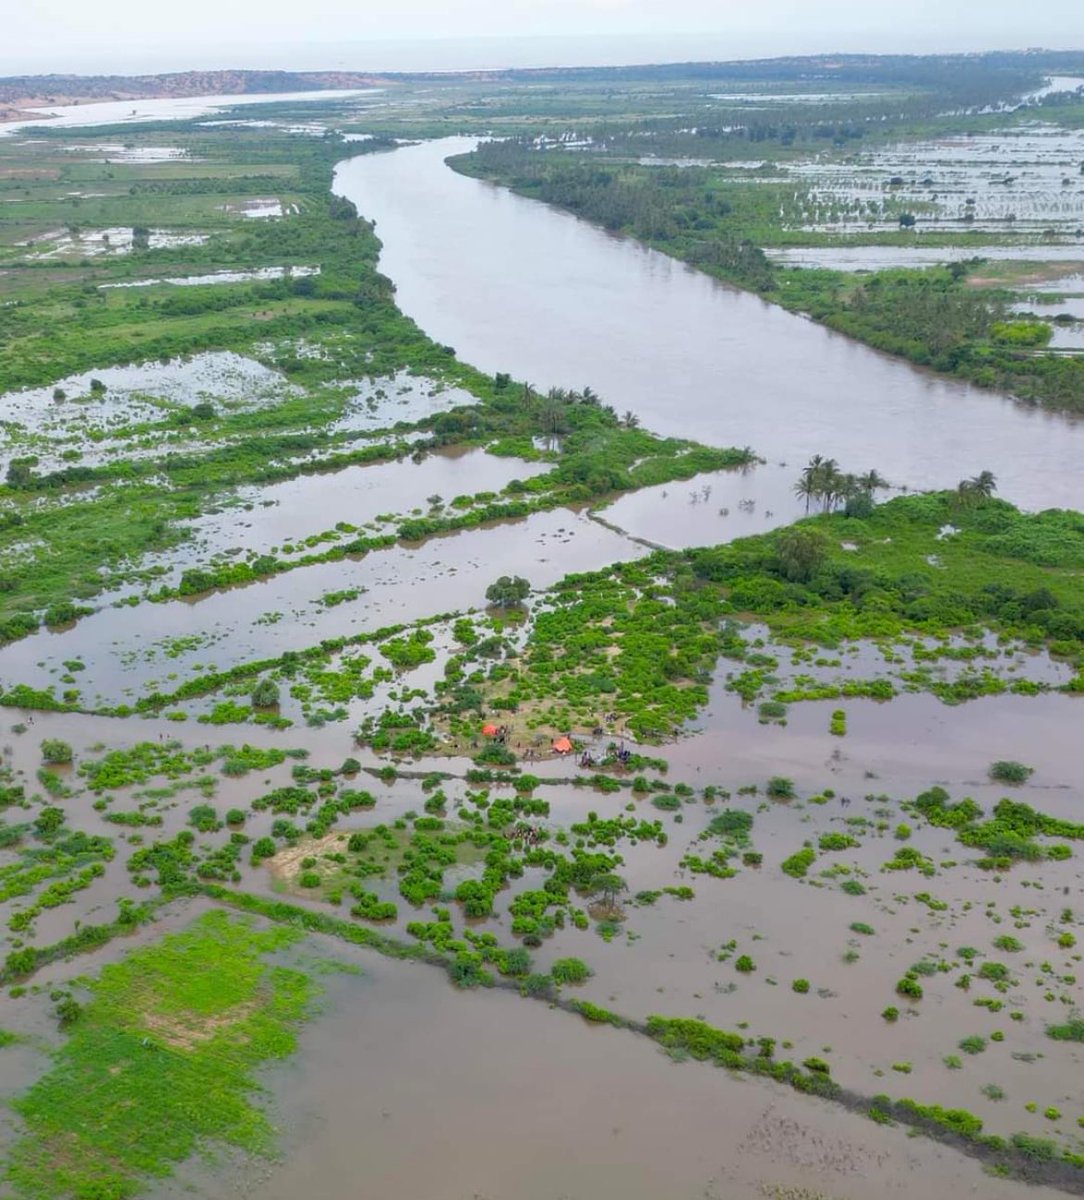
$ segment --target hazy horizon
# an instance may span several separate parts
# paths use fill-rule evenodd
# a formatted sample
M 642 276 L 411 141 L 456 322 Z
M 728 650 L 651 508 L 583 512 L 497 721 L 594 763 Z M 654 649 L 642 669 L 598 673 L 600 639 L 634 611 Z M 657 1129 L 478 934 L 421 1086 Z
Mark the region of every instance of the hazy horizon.
M 1076 0 L 1047 0 L 1039 10 L 1022 11 L 1016 0 L 988 0 L 978 20 L 971 0 L 912 0 L 903 29 L 897 11 L 875 10 L 859 0 L 819 0 L 815 8 L 802 0 L 765 0 L 754 6 L 729 0 L 672 0 L 663 10 L 651 0 L 461 0 L 448 4 L 433 0 L 374 0 L 361 11 L 343 0 L 310 0 L 302 12 L 280 0 L 243 1 L 227 8 L 207 0 L 189 0 L 182 14 L 135 4 L 137 0 L 101 0 L 92 7 L 69 0 L 50 0 L 5 13 L 5 38 L 0 50 L 0 74 L 123 74 L 226 69 L 393 71 L 497 69 L 502 67 L 620 65 L 633 63 L 718 60 L 839 53 L 951 53 L 1030 48 L 1084 50 Z

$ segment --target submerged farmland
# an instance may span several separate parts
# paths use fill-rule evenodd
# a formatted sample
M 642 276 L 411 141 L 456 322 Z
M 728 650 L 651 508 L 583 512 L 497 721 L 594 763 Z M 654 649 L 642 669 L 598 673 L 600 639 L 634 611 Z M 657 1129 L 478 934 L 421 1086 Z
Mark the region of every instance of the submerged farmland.
M 642 198 L 715 195 L 721 170 L 766 195 L 831 111 L 899 105 L 915 121 L 964 90 L 912 81 L 813 88 L 784 81 L 581 82 L 564 90 L 451 80 L 197 116 L 154 100 L 119 126 L 56 122 L 0 141 L 0 714 L 0 1192 L 16 1200 L 348 1193 L 362 1172 L 376 1195 L 552 1194 L 863 1198 L 906 1185 L 934 1196 L 977 1186 L 994 1198 L 1084 1193 L 1080 964 L 1084 776 L 1074 755 L 1084 658 L 1077 428 L 1068 416 L 931 376 L 828 331 L 655 252 L 446 167 L 464 141 L 410 141 L 491 127 L 529 134 L 548 174 L 501 180 L 532 197 L 600 149 L 637 158 L 627 185 Z M 918 208 L 907 163 L 945 147 L 931 187 L 948 196 L 966 145 L 964 191 L 1005 152 L 996 135 L 892 131 L 839 169 L 900 173 L 869 225 L 831 246 L 822 223 L 874 211 L 831 167 L 809 182 L 808 240 L 760 239 L 787 253 L 897 253 L 899 204 Z M 1073 331 L 1072 212 L 1053 231 L 995 239 L 1019 258 L 935 270 L 936 285 L 993 294 L 1009 331 L 1044 320 Z M 1036 221 L 1054 220 L 1054 165 L 1061 151 L 1010 100 L 1042 89 L 1026 69 L 968 79 L 979 121 L 1006 121 Z M 762 173 L 747 130 L 800 112 L 794 156 Z M 688 241 L 633 226 L 621 230 L 687 259 Z M 455 166 L 478 175 L 511 162 L 495 151 Z M 640 165 L 657 152 L 730 167 Z M 605 118 L 610 130 L 566 137 L 568 125 Z M 981 236 L 1003 230 L 991 198 Z M 712 112 L 734 130 L 704 139 Z M 478 1154 L 479 1126 L 501 1134 Z

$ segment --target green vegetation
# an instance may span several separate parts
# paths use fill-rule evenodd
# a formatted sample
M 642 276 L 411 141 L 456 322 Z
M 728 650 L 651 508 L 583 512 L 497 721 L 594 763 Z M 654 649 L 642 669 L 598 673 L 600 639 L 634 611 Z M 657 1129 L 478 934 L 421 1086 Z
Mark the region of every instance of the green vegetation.
M 553 980 L 559 984 L 582 984 L 591 976 L 590 968 L 582 960 L 575 958 L 557 959 L 551 966 L 550 973 Z
M 530 592 L 530 583 L 525 579 L 518 576 L 513 577 L 502 576 L 487 588 L 485 595 L 487 600 L 494 606 L 506 608 L 512 608 L 521 605 Z
M 252 1103 L 257 1066 L 293 1051 L 296 1027 L 308 1011 L 315 994 L 314 985 L 300 972 L 283 966 L 267 967 L 262 956 L 293 944 L 299 935 L 282 927 L 263 932 L 216 911 L 196 921 L 190 929 L 130 954 L 123 962 L 104 968 L 56 1056 L 55 1066 L 14 1105 L 25 1130 L 10 1152 L 6 1180 L 16 1196 L 75 1195 L 132 1195 L 146 1177 L 160 1175 L 210 1143 L 225 1142 L 252 1152 L 267 1152 L 273 1146 L 273 1131 L 264 1113 Z
M 816 853 L 811 847 L 806 847 L 789 857 L 780 865 L 784 873 L 794 878 L 804 878 L 816 857 Z
M 1034 772 L 1034 768 L 1028 767 L 1021 763 L 1012 761 L 999 761 L 992 764 L 989 769 L 989 775 L 991 779 L 1000 782 L 1012 784 L 1024 784 Z
M 948 492 L 883 499 L 886 481 L 817 455 L 794 481 L 807 521 L 721 546 L 649 554 L 535 591 L 496 556 L 472 594 L 479 608 L 376 629 L 354 567 L 383 586 L 386 564 L 428 554 L 418 542 L 567 508 L 577 514 L 627 491 L 755 462 L 753 453 L 652 436 L 588 389 L 548 391 L 470 369 L 404 319 L 377 268 L 375 230 L 328 187 L 343 142 L 238 126 L 172 124 L 108 132 L 136 149 L 174 139 L 187 156 L 167 163 L 103 162 L 71 151 L 102 130 L 0 142 L 0 368 L 4 387 L 39 384 L 43 425 L 10 421 L 1 538 L 0 642 L 50 629 L 50 648 L 97 603 L 115 603 L 114 628 L 174 612 L 145 606 L 186 597 L 195 613 L 245 611 L 246 622 L 72 652 L 13 650 L 37 686 L 6 680 L 0 704 L 50 710 L 38 760 L 32 717 L 14 711 L 0 779 L 1 984 L 11 992 L 13 1035 L 52 1059 L 38 1083 L 16 1097 L 9 1184 L 14 1195 L 119 1200 L 193 1154 L 273 1148 L 255 1077 L 260 1064 L 287 1053 L 316 993 L 294 945 L 308 931 L 440 969 L 455 988 L 497 988 L 658 1043 L 667 1054 L 767 1077 L 969 1149 L 995 1170 L 1055 1183 L 1083 1164 L 1068 1137 L 994 1136 L 967 1110 L 842 1091 L 856 1064 L 839 1034 L 832 978 L 792 978 L 780 962 L 813 963 L 759 894 L 781 882 L 761 854 L 797 881 L 825 963 L 848 964 L 862 993 L 896 1003 L 851 1015 L 886 1043 L 880 1067 L 923 1078 L 913 1035 L 936 1036 L 941 1020 L 1011 1018 L 942 1059 L 950 1070 L 987 1047 L 1027 1063 L 1048 1054 L 1030 1111 L 1060 1122 L 1069 1058 L 1044 1043 L 1084 1041 L 1076 1011 L 1077 921 L 1062 897 L 1084 827 L 1007 798 L 983 807 L 935 787 L 908 801 L 883 781 L 838 797 L 842 748 L 830 752 L 819 781 L 785 748 L 751 776 L 724 756 L 679 780 L 668 745 L 719 698 L 770 740 L 847 735 L 847 724 L 903 692 L 926 692 L 951 705 L 984 696 L 1084 691 L 1084 525 L 1076 512 L 1022 513 L 995 498 L 996 479 L 982 471 Z M 588 112 L 609 158 L 561 151 L 570 171 L 601 170 L 611 181 L 585 179 L 584 212 L 606 192 L 619 228 L 681 246 L 710 269 L 881 342 L 908 341 L 902 352 L 970 378 L 979 360 L 1053 395 L 1077 368 L 1046 369 L 1041 321 L 1007 319 L 1008 294 L 977 288 L 977 268 L 850 277 L 774 267 L 756 248 L 794 208 L 773 162 L 823 147 L 825 160 L 908 119 L 941 120 L 944 86 L 862 101 L 862 120 L 832 116 L 833 101 L 743 113 L 741 134 L 714 129 L 704 80 L 675 87 L 663 67 L 657 85 L 600 89 L 578 78 L 498 92 L 491 106 L 477 81 L 415 93 L 405 84 L 372 118 L 379 129 L 485 128 L 564 131 L 571 113 Z M 744 1021 L 731 1033 L 695 1019 L 626 1014 L 583 994 L 596 954 L 620 956 L 662 993 L 657 948 L 684 958 L 690 943 L 664 936 L 667 919 L 698 929 L 708 903 L 722 923 L 695 991 L 815 1007 L 831 1046 L 793 1046 Z M 443 499 L 429 484 L 373 516 L 363 496 L 305 529 L 310 496 L 385 464 L 391 488 L 443 450 L 509 471 L 495 489 Z M 698 157 L 734 162 L 740 147 L 773 161 L 752 177 L 640 167 L 630 160 L 669 146 L 692 156 L 690 109 L 705 119 Z M 132 251 L 83 255 L 79 238 L 51 259 L 23 240 L 67 226 L 132 230 Z M 187 932 L 134 950 L 119 939 L 187 897 L 216 908 Z M 1032 81 L 1019 61 L 994 83 L 979 65 L 950 95 L 991 102 Z M 49 967 L 110 943 L 119 961 L 95 982 L 56 982 Z M 150 280 L 293 264 L 320 272 L 185 288 Z M 900 245 L 927 212 L 903 212 L 886 180 L 877 205 L 900 225 L 881 240 Z M 273 193 L 287 210 L 266 224 L 239 216 L 236 205 Z M 281 732 L 296 720 L 334 728 L 295 751 Z M 575 755 L 530 771 L 558 734 L 575 738 Z M 973 1070 L 944 1078 L 944 1100 L 980 1087 Z M 261 726 L 221 747 L 203 739 L 225 723 Z M 1006 955 L 1005 963 L 947 940 L 966 922 L 971 939 Z M 94 723 L 112 743 L 88 746 L 78 712 L 114 717 Z M 212 385 L 156 385 L 187 370 L 210 370 Z M 992 779 L 1025 783 L 1032 768 L 997 762 Z M 151 249 L 152 229 L 205 240 Z M 28 1036 L 43 1019 L 55 1027 L 54 1052 Z M 136 391 L 107 371 L 135 363 Z M 179 723 L 135 732 L 134 715 Z M 878 975 L 889 955 L 900 982 Z

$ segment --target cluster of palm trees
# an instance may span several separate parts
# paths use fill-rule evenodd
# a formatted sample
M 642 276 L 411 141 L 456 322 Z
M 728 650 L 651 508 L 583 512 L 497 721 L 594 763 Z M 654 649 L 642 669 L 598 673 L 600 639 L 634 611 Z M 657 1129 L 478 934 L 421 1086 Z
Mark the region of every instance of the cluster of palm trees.
M 991 497 L 997 489 L 996 477 L 990 470 L 984 470 L 977 475 L 961 481 L 957 487 L 955 495 L 956 504 L 964 508 L 975 507 Z
M 872 504 L 876 491 L 887 489 L 890 485 L 875 469 L 859 475 L 842 472 L 836 460 L 815 455 L 803 470 L 794 490 L 797 496 L 804 499 L 807 513 L 813 501 L 819 502 L 823 511 L 829 512 L 858 497 L 863 497 Z
M 550 388 L 544 396 L 540 396 L 530 384 L 524 384 L 522 396 L 525 407 L 536 409 L 543 432 L 550 436 L 558 436 L 569 431 L 568 422 L 565 414 L 568 407 L 579 404 L 600 408 L 625 428 L 632 429 L 639 427 L 640 421 L 634 412 L 628 411 L 618 419 L 616 411 L 611 405 L 603 405 L 599 396 L 589 387 L 584 387 L 582 391 L 560 388 Z

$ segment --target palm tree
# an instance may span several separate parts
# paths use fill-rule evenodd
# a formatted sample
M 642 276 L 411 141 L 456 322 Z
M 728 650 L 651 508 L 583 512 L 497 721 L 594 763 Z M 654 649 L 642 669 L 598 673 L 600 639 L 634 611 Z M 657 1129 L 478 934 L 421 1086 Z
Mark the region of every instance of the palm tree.
M 823 500 L 825 512 L 831 510 L 842 495 L 845 484 L 845 478 L 840 472 L 836 460 L 832 459 L 822 460 L 818 467 L 816 473 L 819 494 Z
M 983 470 L 980 474 L 967 481 L 970 485 L 971 489 L 982 498 L 990 498 L 997 489 L 996 477 L 990 470 Z
M 812 499 L 817 495 L 816 482 L 808 468 L 803 473 L 794 487 L 795 494 L 805 501 L 805 510 L 808 514 Z
M 996 478 L 992 472 L 985 470 L 978 475 L 962 481 L 958 484 L 955 495 L 955 501 L 961 507 L 967 508 L 977 506 L 985 500 L 990 498 L 996 490 Z
M 630 410 L 627 410 L 622 417 L 621 422 L 624 427 L 631 430 L 638 428 L 640 424 L 640 420 L 637 415 Z
M 862 475 L 858 476 L 857 481 L 859 487 L 864 491 L 872 495 L 877 491 L 887 489 L 891 486 L 888 481 L 881 476 L 876 469 L 872 469 Z
M 970 508 L 977 504 L 979 498 L 975 490 L 972 480 L 962 480 L 958 485 L 954 497 L 954 501 L 957 506 L 961 508 Z
M 565 406 L 551 395 L 544 400 L 539 411 L 539 423 L 543 432 L 552 437 L 558 436 L 563 433 L 567 432 L 568 427 L 565 414 Z

